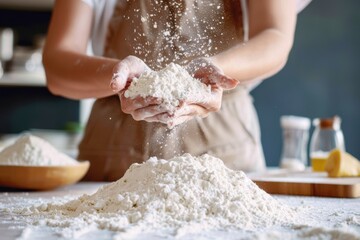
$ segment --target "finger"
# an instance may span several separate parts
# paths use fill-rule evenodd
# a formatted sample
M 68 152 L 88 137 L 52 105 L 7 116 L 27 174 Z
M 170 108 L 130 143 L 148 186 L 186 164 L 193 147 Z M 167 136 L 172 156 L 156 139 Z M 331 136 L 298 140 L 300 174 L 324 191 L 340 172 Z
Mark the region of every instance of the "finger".
M 154 105 L 156 106 L 151 106 L 139 109 L 136 110 L 131 113 L 133 114 L 131 114 L 134 119 L 138 121 L 143 120 L 157 116 L 167 114 L 167 111 L 163 106 L 159 105 Z
M 187 104 L 183 106 L 174 111 L 174 113 L 172 115 L 173 118 L 182 117 L 180 116 L 195 114 L 196 112 L 193 106 L 194 105 L 189 105 Z
M 194 78 L 198 79 L 205 84 L 207 84 L 211 83 L 209 77 L 210 75 L 214 74 L 215 70 L 212 66 L 206 66 L 208 67 L 198 69 L 195 73 L 194 76 Z
M 210 75 L 209 76 L 209 82 L 214 83 L 221 87 L 222 88 L 228 90 L 235 88 L 238 84 L 239 82 L 235 79 L 228 77 L 219 72 L 214 72 Z
M 114 73 L 111 81 L 110 86 L 111 87 L 113 91 L 118 92 L 124 88 L 129 79 L 140 76 L 143 72 L 151 70 L 142 60 L 134 56 L 128 56 L 120 62 L 114 66 L 113 73 Z
M 194 77 L 200 79 L 203 83 L 207 84 L 214 83 L 218 84 L 221 87 L 225 89 L 232 89 L 236 87 L 238 83 L 239 82 L 235 79 L 231 78 L 224 75 L 222 70 L 216 66 L 212 64 L 209 63 L 209 64 L 202 68 L 200 68 L 195 72 Z
M 130 70 L 126 62 L 122 61 L 120 63 L 116 64 L 115 68 L 113 71 L 114 75 L 113 73 L 112 79 L 110 85 L 111 89 L 115 92 L 118 92 L 125 88 L 127 81 L 129 77 L 129 72 Z
M 139 96 L 133 97 L 135 98 L 129 97 L 125 97 L 124 91 L 119 94 L 120 95 L 121 101 L 126 102 L 133 102 L 142 105 L 139 107 L 145 107 L 148 105 L 160 104 L 164 101 L 160 98 L 149 96 L 145 97 Z
M 185 104 L 190 106 L 195 105 L 201 106 L 209 112 L 214 112 L 219 110 L 221 106 L 222 99 L 223 89 L 218 86 L 214 84 L 212 85 L 211 86 L 211 93 L 205 95 L 197 96 L 191 96 L 190 98 L 186 99 L 186 103 Z
M 162 100 L 158 98 L 150 97 L 142 98 L 144 97 L 128 98 L 127 98 L 123 95 L 125 94 L 120 94 L 120 98 L 121 106 L 123 112 L 131 114 L 135 110 L 143 108 L 154 105 L 158 105 L 162 103 Z
M 166 124 L 167 124 L 167 123 L 171 118 L 171 116 L 167 113 L 163 113 L 150 117 L 145 118 L 144 120 L 148 122 L 160 122 Z
M 194 104 L 190 104 L 192 105 L 186 105 L 188 106 L 179 109 L 174 113 L 172 118 L 180 118 L 186 116 L 200 116 L 202 117 L 207 116 L 209 111 L 207 109 L 200 105 Z

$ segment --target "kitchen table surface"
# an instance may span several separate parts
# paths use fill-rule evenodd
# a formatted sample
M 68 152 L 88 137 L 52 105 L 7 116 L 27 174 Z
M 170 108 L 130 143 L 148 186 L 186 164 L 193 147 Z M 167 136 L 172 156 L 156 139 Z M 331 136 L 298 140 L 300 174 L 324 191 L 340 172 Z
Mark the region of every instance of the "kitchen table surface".
M 177 239 L 262 239 L 360 239 L 360 199 L 356 198 L 352 199 L 309 197 L 277 195 L 272 195 L 277 199 L 291 206 L 300 206 L 307 209 L 303 215 L 306 225 L 300 225 L 292 229 L 284 229 L 275 227 L 256 232 L 236 230 L 216 232 L 200 233 L 202 234 L 194 233 L 184 234 L 183 237 L 177 237 Z M 13 207 L 29 207 L 44 202 L 49 202 L 61 199 L 63 200 L 72 199 L 85 193 L 90 194 L 96 192 L 97 189 L 105 183 L 99 183 L 84 182 L 65 187 L 50 191 L 35 192 L 17 191 L 12 189 L 0 188 L 0 239 L 4 240 L 17 239 L 65 239 L 46 227 L 30 226 L 26 226 L 26 223 L 13 219 L 11 214 L 3 210 Z M 94 230 L 79 236 L 77 239 L 113 239 L 114 233 L 102 230 Z M 125 236 L 120 239 L 163 239 L 164 236 L 156 234 L 139 234 L 137 235 Z

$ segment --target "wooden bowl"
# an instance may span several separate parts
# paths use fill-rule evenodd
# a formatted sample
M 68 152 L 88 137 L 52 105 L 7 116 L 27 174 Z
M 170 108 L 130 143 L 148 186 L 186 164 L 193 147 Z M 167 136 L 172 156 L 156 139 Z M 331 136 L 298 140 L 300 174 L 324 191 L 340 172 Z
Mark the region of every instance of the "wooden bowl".
M 75 165 L 59 166 L 25 166 L 3 165 L 0 166 L 0 186 L 7 187 L 17 188 L 21 189 L 38 190 L 47 190 L 56 188 L 61 186 L 68 185 L 75 183 L 81 179 L 85 175 L 89 168 L 90 164 L 89 161 L 79 162 L 79 163 Z

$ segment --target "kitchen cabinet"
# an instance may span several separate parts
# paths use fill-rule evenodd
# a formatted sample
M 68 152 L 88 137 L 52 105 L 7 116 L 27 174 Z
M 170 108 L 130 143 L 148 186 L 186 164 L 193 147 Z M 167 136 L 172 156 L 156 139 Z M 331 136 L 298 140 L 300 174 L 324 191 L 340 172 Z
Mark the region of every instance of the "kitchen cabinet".
M 12 72 L 4 74 L 0 79 L 0 87 L 12 87 L 10 86 L 16 87 L 20 86 L 27 87 L 25 86 L 32 87 L 45 87 L 46 85 L 45 74 L 42 72 L 35 72 L 35 73 L 23 71 L 19 71 L 17 72 Z
M 79 122 L 80 103 L 78 101 L 66 99 L 61 97 L 52 95 L 45 86 L 40 86 L 8 85 L 6 86 L 0 86 L 0 133 L 18 133 L 32 129 L 64 129 L 69 122 Z
M 26 62 L 34 52 L 41 52 L 41 47 L 45 38 L 51 15 L 51 11 L 54 0 L 35 0 L 30 1 L 20 0 L 0 0 L 0 28 L 9 28 L 13 29 L 14 35 L 14 56 L 10 64 L 10 68 L 0 79 L 0 134 L 17 133 L 31 129 L 64 129 L 67 122 L 75 122 L 84 125 L 91 108 L 93 100 L 76 101 L 57 96 L 52 95 L 46 87 L 45 75 L 41 66 L 34 71 L 26 71 Z

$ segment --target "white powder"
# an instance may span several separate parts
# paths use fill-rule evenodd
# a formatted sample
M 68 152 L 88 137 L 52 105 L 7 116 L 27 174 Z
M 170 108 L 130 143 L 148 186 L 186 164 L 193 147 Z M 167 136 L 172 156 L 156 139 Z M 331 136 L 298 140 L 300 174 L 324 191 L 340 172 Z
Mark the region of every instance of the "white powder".
M 346 228 L 331 228 L 323 226 L 324 227 L 320 227 L 306 226 L 305 225 L 294 228 L 292 232 L 274 231 L 267 232 L 263 233 L 257 233 L 246 239 L 259 240 L 263 240 L 274 239 L 278 240 L 282 239 L 303 240 L 359 240 L 360 235 L 355 230 Z
M 186 70 L 179 65 L 171 62 L 167 67 L 158 71 L 150 71 L 143 74 L 138 78 L 134 78 L 129 87 L 125 92 L 125 97 L 132 98 L 139 96 L 144 97 L 155 97 L 163 100 L 162 105 L 170 112 L 175 110 L 182 100 L 201 101 L 211 94 L 210 86 L 204 84 L 198 80 L 193 78 Z
M 50 144 L 44 140 L 38 137 L 29 134 L 25 134 L 18 139 L 15 143 L 7 147 L 0 152 L 0 165 L 32 166 L 53 166 L 72 165 L 77 164 L 77 161 L 64 154 L 60 152 L 56 149 Z
M 153 157 L 141 164 L 133 164 L 121 179 L 117 181 L 102 187 L 92 195 L 84 195 L 74 200 L 64 204 L 42 204 L 37 207 L 23 209 L 19 212 L 24 215 L 29 215 L 28 222 L 63 228 L 62 234 L 72 237 L 78 229 L 95 228 L 121 232 L 140 232 L 157 229 L 171 229 L 172 234 L 179 235 L 192 229 L 199 231 L 206 229 L 240 229 L 251 230 L 262 229 L 277 224 L 285 226 L 295 220 L 295 210 L 276 200 L 259 188 L 241 171 L 234 171 L 226 167 L 220 159 L 207 155 L 199 157 L 194 157 L 188 154 L 168 160 L 157 159 Z
M 305 168 L 305 164 L 300 160 L 302 159 L 292 158 L 283 158 L 281 162 L 280 167 L 286 169 L 296 171 L 304 171 L 306 167 Z

